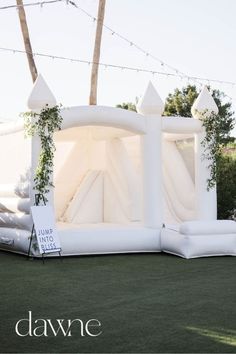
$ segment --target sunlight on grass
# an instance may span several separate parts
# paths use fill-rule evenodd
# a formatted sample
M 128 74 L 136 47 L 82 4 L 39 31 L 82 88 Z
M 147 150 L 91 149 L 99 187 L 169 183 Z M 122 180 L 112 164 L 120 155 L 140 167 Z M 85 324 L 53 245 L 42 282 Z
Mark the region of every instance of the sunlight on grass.
M 218 342 L 232 346 L 235 346 L 236 348 L 236 331 L 227 329 L 228 330 L 222 329 L 207 329 L 195 327 L 190 327 L 189 325 L 186 329 L 196 333 L 203 336 L 208 337 L 212 339 L 217 342 Z

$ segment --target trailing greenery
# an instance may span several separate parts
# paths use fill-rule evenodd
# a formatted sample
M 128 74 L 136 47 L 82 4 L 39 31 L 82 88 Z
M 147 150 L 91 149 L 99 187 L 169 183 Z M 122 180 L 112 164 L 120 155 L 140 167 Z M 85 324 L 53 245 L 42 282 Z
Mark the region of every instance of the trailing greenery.
M 217 182 L 217 177 L 219 161 L 222 156 L 225 147 L 227 142 L 232 141 L 232 137 L 230 135 L 230 130 L 227 128 L 226 130 L 222 125 L 222 118 L 220 115 L 213 112 L 210 113 L 206 111 L 202 113 L 198 112 L 202 124 L 205 129 L 205 134 L 203 139 L 200 144 L 203 146 L 204 150 L 202 158 L 208 161 L 208 167 L 210 171 L 210 177 L 207 181 L 207 191 L 215 187 Z M 230 127 L 233 128 L 233 122 Z
M 215 187 L 217 182 L 217 176 L 218 166 L 219 160 L 222 156 L 224 144 L 221 142 L 230 140 L 229 132 L 222 129 L 222 121 L 221 117 L 217 114 L 213 112 L 209 115 L 206 111 L 205 113 L 200 114 L 203 127 L 205 128 L 205 134 L 203 140 L 200 142 L 204 149 L 204 154 L 203 152 L 202 159 L 208 160 L 208 167 L 210 171 L 210 177 L 207 181 L 207 191 Z
M 233 111 L 231 102 L 227 101 L 224 93 L 218 90 L 211 90 L 212 96 L 215 101 L 219 111 L 217 115 L 213 114 L 209 117 L 203 120 L 203 124 L 206 130 L 206 136 L 202 143 L 205 148 L 205 150 L 203 158 L 209 159 L 209 166 L 211 174 L 208 184 L 208 188 L 212 188 L 217 181 L 217 202 L 218 218 L 222 219 L 229 218 L 236 218 L 236 185 L 235 180 L 236 168 L 235 155 L 236 157 L 235 138 L 230 135 L 235 123 L 235 116 Z M 174 116 L 191 117 L 191 108 L 199 93 L 195 85 L 188 85 L 180 90 L 175 88 L 174 92 L 169 94 L 166 103 L 164 113 L 165 116 Z
M 44 196 L 47 202 L 46 194 L 49 192 L 49 188 L 54 186 L 51 180 L 51 176 L 53 171 L 53 163 L 54 153 L 56 148 L 54 143 L 53 136 L 54 132 L 61 129 L 62 119 L 60 112 L 62 106 L 58 105 L 49 108 L 47 104 L 39 113 L 33 112 L 32 111 L 24 113 L 23 116 L 25 120 L 25 132 L 27 136 L 31 136 L 38 135 L 40 139 L 41 145 L 41 150 L 37 167 L 34 179 L 35 184 L 34 188 L 36 191 Z

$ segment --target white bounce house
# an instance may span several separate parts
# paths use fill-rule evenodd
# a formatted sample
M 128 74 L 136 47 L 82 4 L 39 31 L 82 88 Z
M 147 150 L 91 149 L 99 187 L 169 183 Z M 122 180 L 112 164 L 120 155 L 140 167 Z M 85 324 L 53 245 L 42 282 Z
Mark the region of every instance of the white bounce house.
M 202 160 L 203 149 L 201 142 L 204 136 L 204 130 L 196 112 L 217 112 L 217 106 L 205 86 L 194 104 L 193 111 L 194 118 L 162 117 L 164 105 L 151 83 L 138 105 L 138 113 L 112 107 L 96 106 L 83 106 L 64 108 L 61 113 L 63 118 L 62 130 L 56 132 L 54 136 L 56 147 L 53 178 L 55 188 L 51 189 L 47 197 L 50 204 L 54 207 L 58 232 L 62 248 L 62 255 L 74 255 L 143 252 L 167 252 L 187 258 L 222 255 L 236 255 L 236 223 L 232 221 L 217 221 L 216 206 L 216 189 L 207 190 L 207 182 L 209 171 L 206 161 Z M 0 167 L 0 249 L 27 255 L 32 226 L 31 209 L 35 201 L 34 176 L 40 151 L 40 142 L 38 137 L 24 138 L 24 123 L 19 118 L 15 123 L 0 124 Z M 28 101 L 29 109 L 38 112 L 46 105 L 54 106 L 56 101 L 52 93 L 40 75 L 34 86 Z M 32 249 L 35 257 L 40 255 Z

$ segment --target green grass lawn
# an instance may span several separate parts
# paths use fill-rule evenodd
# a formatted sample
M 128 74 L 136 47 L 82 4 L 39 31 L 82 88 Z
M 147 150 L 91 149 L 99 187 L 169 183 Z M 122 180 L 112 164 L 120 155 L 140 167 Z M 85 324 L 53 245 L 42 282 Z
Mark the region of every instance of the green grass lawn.
M 40 260 L 27 261 L 23 256 L 0 252 L 0 277 L 1 281 L 0 300 L 0 352 L 61 353 L 87 352 L 98 353 L 139 353 L 192 352 L 219 353 L 236 352 L 236 257 L 218 257 L 187 260 L 164 254 L 141 254 L 64 258 L 62 263 L 59 259 L 47 259 L 44 265 Z M 98 337 L 81 337 L 79 331 L 74 331 L 72 337 L 19 337 L 15 334 L 14 325 L 20 318 L 25 318 L 30 309 L 34 318 L 49 318 L 53 320 L 59 318 L 70 319 L 79 318 L 85 320 L 96 318 L 101 321 L 103 333 Z

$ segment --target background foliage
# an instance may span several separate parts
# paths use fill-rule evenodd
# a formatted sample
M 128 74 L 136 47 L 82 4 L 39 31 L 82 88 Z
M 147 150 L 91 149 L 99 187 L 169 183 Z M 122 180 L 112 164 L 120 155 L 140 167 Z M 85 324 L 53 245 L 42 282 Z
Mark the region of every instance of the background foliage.
M 195 85 L 189 85 L 186 87 L 182 88 L 182 90 L 176 89 L 175 88 L 174 93 L 170 93 L 167 98 L 165 108 L 163 115 L 166 116 L 173 116 L 192 117 L 191 108 L 195 100 L 200 93 L 197 89 Z M 217 127 L 219 134 L 220 143 L 225 144 L 229 142 L 233 142 L 234 138 L 229 135 L 234 126 L 235 119 L 233 110 L 231 102 L 225 100 L 225 95 L 223 92 L 213 89 L 212 91 L 209 86 L 208 88 L 211 92 L 212 96 L 216 103 L 220 113 L 217 114 Z
M 224 153 L 220 158 L 218 162 L 217 190 L 218 217 L 220 219 L 226 219 L 230 218 L 236 221 L 236 143 L 234 146 L 234 153 L 228 153 L 227 150 Z
M 116 107 L 119 108 L 128 110 L 132 111 L 137 112 L 136 105 L 137 107 L 138 101 L 138 97 L 135 97 L 135 103 L 131 102 L 124 102 L 121 104 L 117 104 Z

